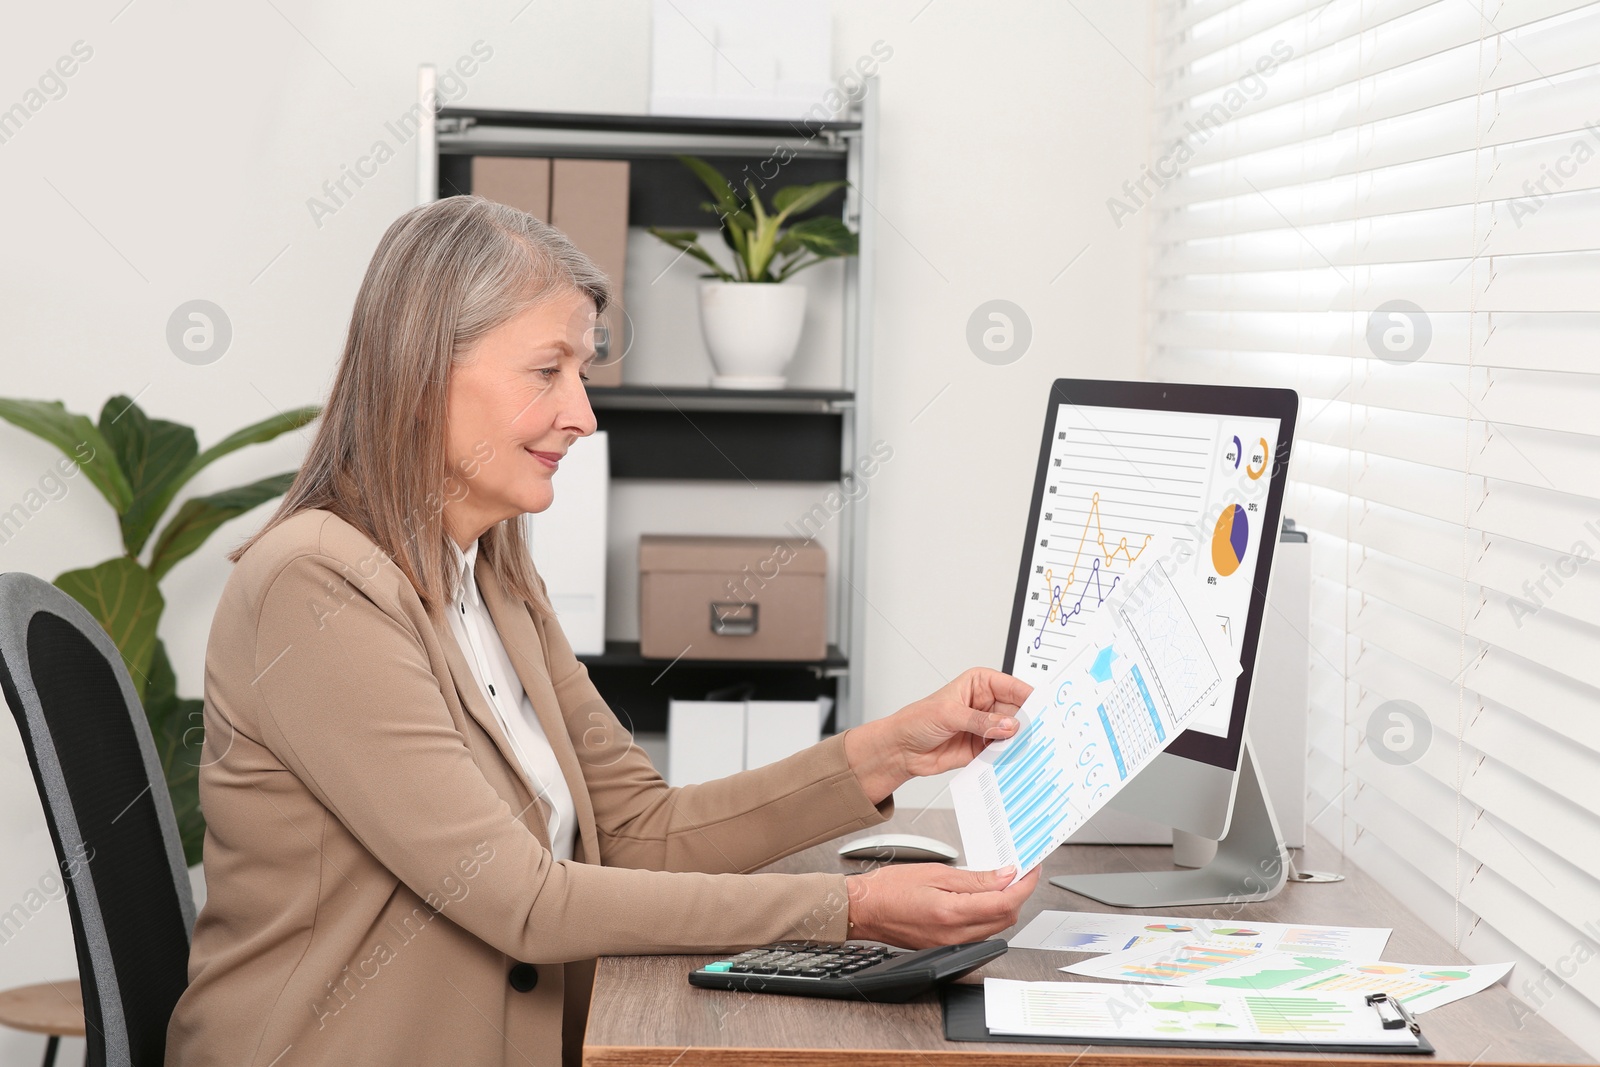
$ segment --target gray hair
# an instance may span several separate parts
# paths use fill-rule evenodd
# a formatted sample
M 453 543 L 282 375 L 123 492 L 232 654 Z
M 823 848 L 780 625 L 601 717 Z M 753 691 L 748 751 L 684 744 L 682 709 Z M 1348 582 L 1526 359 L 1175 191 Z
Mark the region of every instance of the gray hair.
M 315 438 L 296 479 L 265 526 L 228 556 L 236 562 L 264 533 L 304 509 L 329 509 L 370 537 L 410 579 L 431 615 L 453 599 L 457 577 L 439 503 L 461 482 L 447 461 L 447 386 L 450 369 L 486 335 L 521 312 L 560 294 L 577 291 L 593 302 L 596 320 L 612 300 L 611 282 L 563 233 L 526 212 L 476 196 L 456 196 L 412 208 L 393 222 L 378 243 L 357 295 L 341 359 Z M 488 559 L 508 591 L 548 618 L 554 613 L 528 551 L 519 517 L 496 523 L 480 540 L 480 557 Z
M 440 265 L 459 269 L 465 280 L 455 332 L 455 355 L 468 351 L 485 335 L 526 308 L 538 304 L 558 292 L 576 290 L 592 300 L 597 317 L 613 301 L 609 279 L 561 231 L 526 212 L 474 195 L 453 197 L 412 209 L 394 225 L 401 226 L 414 217 L 417 243 L 449 248 Z

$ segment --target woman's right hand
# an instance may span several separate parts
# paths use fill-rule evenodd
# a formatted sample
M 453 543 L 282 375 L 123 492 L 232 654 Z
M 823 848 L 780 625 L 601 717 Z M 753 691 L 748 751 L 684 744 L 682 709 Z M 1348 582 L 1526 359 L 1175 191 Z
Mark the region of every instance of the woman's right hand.
M 1039 868 L 1008 887 L 1014 870 L 980 871 L 961 870 L 937 863 L 887 864 L 870 872 L 846 877 L 851 937 L 915 949 L 984 940 L 1016 923 L 1022 905 L 1038 883 Z

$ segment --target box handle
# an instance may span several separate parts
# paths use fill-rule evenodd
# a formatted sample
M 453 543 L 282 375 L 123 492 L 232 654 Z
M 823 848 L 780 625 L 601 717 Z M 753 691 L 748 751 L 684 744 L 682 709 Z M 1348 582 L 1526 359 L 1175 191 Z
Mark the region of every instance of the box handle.
M 742 602 L 710 602 L 710 627 L 714 634 L 729 636 L 750 636 L 756 634 L 758 627 L 758 604 Z

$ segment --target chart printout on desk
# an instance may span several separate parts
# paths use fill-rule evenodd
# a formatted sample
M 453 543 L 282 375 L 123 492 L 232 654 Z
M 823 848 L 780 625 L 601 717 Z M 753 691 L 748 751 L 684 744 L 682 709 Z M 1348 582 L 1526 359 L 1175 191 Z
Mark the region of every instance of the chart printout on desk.
M 1161 562 L 1150 562 L 1080 633 L 1076 653 L 1032 692 L 1018 713 L 1019 730 L 1013 737 L 988 747 L 952 780 L 951 789 L 967 867 L 984 870 L 1014 864 L 1019 878 L 1039 864 L 1172 741 L 1221 686 L 1235 678 L 1241 667 L 1224 644 L 1209 637 L 1192 615 Z

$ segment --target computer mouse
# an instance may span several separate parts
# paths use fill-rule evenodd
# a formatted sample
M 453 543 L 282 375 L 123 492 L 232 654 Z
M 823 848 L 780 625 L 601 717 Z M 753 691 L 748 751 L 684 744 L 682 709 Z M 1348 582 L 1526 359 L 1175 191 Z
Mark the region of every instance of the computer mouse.
M 959 854 L 957 849 L 937 839 L 913 834 L 890 833 L 857 838 L 839 847 L 839 855 L 847 859 L 868 860 L 935 862 L 954 862 Z

